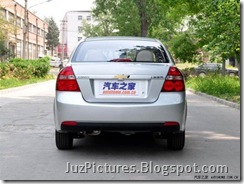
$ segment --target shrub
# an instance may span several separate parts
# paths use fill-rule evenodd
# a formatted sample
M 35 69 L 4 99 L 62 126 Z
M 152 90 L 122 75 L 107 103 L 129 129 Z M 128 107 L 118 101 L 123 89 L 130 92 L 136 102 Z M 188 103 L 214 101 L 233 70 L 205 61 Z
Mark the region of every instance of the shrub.
M 7 64 L 5 63 L 0 63 L 0 78 L 3 78 L 5 76 L 7 76 L 5 75 L 9 72 L 9 68 Z
M 41 59 L 37 59 L 39 60 L 33 60 L 32 63 L 33 67 L 34 65 L 34 69 L 33 74 L 34 76 L 39 78 L 40 77 L 45 77 L 48 73 L 50 69 L 49 62 L 47 60 Z
M 14 73 L 14 77 L 22 80 L 26 79 L 30 79 L 32 77 L 33 69 L 33 65 L 32 65 L 28 62 L 25 60 L 21 60 L 19 61 L 15 61 L 11 62 L 15 67 Z
M 25 60 L 20 58 L 16 58 L 12 59 L 8 62 L 2 63 L 0 63 L 0 78 L 4 79 L 4 78 L 8 77 L 9 78 L 16 78 L 21 80 L 33 78 L 34 77 L 41 78 L 45 77 L 48 73 L 50 68 L 49 65 L 49 59 L 47 56 L 46 58 L 42 58 L 37 60 Z
M 3 63 L 0 62 L 0 79 L 9 78 L 13 78 L 14 74 L 15 66 L 13 64 L 5 62 Z

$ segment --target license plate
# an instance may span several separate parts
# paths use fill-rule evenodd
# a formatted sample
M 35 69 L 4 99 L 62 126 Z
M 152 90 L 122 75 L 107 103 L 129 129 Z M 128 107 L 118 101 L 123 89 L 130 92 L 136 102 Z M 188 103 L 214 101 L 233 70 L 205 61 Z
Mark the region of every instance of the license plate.
M 136 81 L 130 80 L 119 81 L 113 80 L 96 80 L 95 83 L 95 96 L 98 97 L 122 97 L 142 97 L 146 96 L 147 90 L 147 81 L 139 80 L 134 80 Z

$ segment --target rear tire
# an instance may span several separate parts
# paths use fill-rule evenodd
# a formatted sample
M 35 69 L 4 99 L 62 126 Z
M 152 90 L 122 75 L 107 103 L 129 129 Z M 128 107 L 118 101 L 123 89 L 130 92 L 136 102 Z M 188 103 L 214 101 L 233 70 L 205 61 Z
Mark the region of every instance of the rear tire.
M 61 132 L 63 133 L 56 131 L 55 137 L 56 141 L 56 145 L 58 149 L 72 149 L 73 145 L 73 138 L 71 133 L 67 133 Z
M 174 133 L 170 134 L 168 138 L 167 139 L 168 148 L 174 150 L 182 150 L 184 148 L 185 140 L 185 131 L 182 132 L 176 133 Z

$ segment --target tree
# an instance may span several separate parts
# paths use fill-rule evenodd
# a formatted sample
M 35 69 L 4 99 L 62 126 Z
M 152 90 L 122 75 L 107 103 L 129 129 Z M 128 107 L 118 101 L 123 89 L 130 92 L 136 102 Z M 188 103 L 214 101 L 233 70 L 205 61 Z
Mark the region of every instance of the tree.
M 57 25 L 52 17 L 50 18 L 46 18 L 45 20 L 48 24 L 48 33 L 46 34 L 47 44 L 49 48 L 50 51 L 51 49 L 51 55 L 53 55 L 53 51 L 55 47 L 59 44 L 59 30 L 57 26 Z
M 10 54 L 10 50 L 5 47 L 4 42 L 5 41 L 0 41 L 0 61 L 4 61 Z
M 0 0 L 0 57 L 1 61 L 2 61 L 10 57 L 14 57 L 14 53 L 11 53 L 9 49 L 6 47 L 7 43 L 6 45 L 7 40 L 11 37 L 16 37 L 20 29 L 16 24 L 16 16 L 15 16 L 12 18 L 8 18 L 8 21 L 5 14 L 5 13 L 6 12 L 1 10 L 9 6 L 14 6 L 14 4 L 10 2 L 2 0 Z
M 231 56 L 235 56 L 240 63 L 240 2 L 236 0 L 208 0 L 204 1 L 200 0 L 180 0 L 176 1 L 172 0 L 171 4 L 164 14 L 163 20 L 158 25 L 154 25 L 151 30 L 151 35 L 154 37 L 159 37 L 167 42 L 174 56 L 180 57 L 177 47 L 177 44 L 179 47 L 179 39 L 183 39 L 184 35 L 186 36 L 184 39 L 190 38 L 191 42 L 200 50 L 207 51 L 213 57 L 218 58 L 220 57 L 224 61 Z M 181 56 L 183 56 L 187 53 L 182 52 Z M 182 34 L 182 30 L 186 34 Z
M 3 1 L 5 0 L 0 0 L 0 39 L 1 41 L 7 39 L 10 34 L 15 35 L 13 34 L 17 34 L 17 32 L 19 29 L 17 25 L 16 24 L 16 17 L 14 17 L 10 19 L 7 20 L 5 13 L 3 12 L 6 12 L 1 10 L 9 6 L 15 6 L 11 3 Z
M 132 36 L 147 36 L 157 38 L 167 45 L 174 56 L 182 61 L 194 61 L 194 57 L 198 54 L 196 50 L 212 53 L 210 54 L 216 57 L 220 57 L 224 60 L 229 57 L 234 55 L 240 63 L 240 2 L 237 0 L 207 0 L 205 1 L 199 0 L 124 0 L 95 0 L 96 7 L 93 11 L 96 17 L 102 14 L 109 15 L 110 17 L 110 22 L 114 28 L 118 30 L 117 34 L 123 36 L 123 35 Z
M 100 15 L 96 18 L 96 22 L 94 23 L 90 23 L 84 20 L 82 22 L 80 32 L 82 32 L 85 37 L 103 36 L 107 36 L 116 35 L 115 31 L 115 27 L 111 23 L 111 17 L 108 15 L 102 14 L 98 14 Z
M 223 67 L 225 66 L 225 60 L 231 56 L 235 56 L 239 64 L 240 62 L 240 2 L 236 0 L 227 0 L 223 1 L 219 0 L 211 1 L 213 0 L 204 1 L 203 9 L 197 15 L 193 20 L 196 30 L 195 29 L 200 44 L 205 47 L 208 51 L 212 51 L 215 56 L 221 56 L 223 63 Z M 199 4 L 203 3 L 203 2 L 199 0 Z M 223 68 L 223 72 L 225 69 Z
M 188 34 L 183 32 L 174 37 L 174 39 L 171 39 L 170 43 L 171 47 L 171 50 L 174 54 L 175 58 L 179 59 L 184 62 L 194 62 L 194 58 L 197 54 L 197 46 Z
M 118 0 L 95 0 L 96 6 L 93 11 L 95 16 L 97 17 L 101 14 L 109 15 L 111 16 L 112 24 L 114 24 L 119 35 L 124 36 L 122 35 L 133 36 L 141 36 L 145 37 L 148 36 L 148 32 L 150 27 L 154 24 L 158 22 L 162 16 L 159 12 L 166 7 L 167 3 L 166 0 L 163 4 L 160 0 L 122 0 L 124 1 Z
M 182 34 L 185 20 L 190 13 L 189 9 L 191 8 L 193 13 L 196 8 L 193 9 L 190 2 L 184 3 L 184 1 L 182 0 L 179 2 L 175 0 L 164 0 L 166 1 L 157 0 L 96 0 L 96 7 L 93 11 L 96 17 L 99 17 L 99 15 L 104 14 L 110 15 L 112 24 L 113 24 L 117 31 L 118 30 L 117 34 L 121 36 L 141 36 L 146 37 L 146 36 L 158 38 L 168 45 L 173 53 L 173 55 L 177 55 L 177 58 L 186 61 L 186 56 L 188 61 L 192 61 L 193 57 L 196 53 L 196 49 L 195 40 L 189 36 L 184 38 L 183 37 L 190 34 Z M 186 45 L 192 49 L 195 49 L 187 52 L 189 53 L 183 53 Z M 179 38 L 186 40 L 188 42 L 182 43 L 178 42 Z M 181 43 L 182 52 L 176 52 L 180 50 L 175 48 L 179 46 Z
M 200 48 L 198 47 L 196 35 L 195 37 L 193 26 L 189 24 L 191 17 L 195 15 L 195 12 L 199 12 L 199 8 L 193 1 L 195 0 L 172 0 L 165 3 L 165 1 L 159 1 L 164 4 L 158 7 L 165 7 L 159 11 L 160 16 L 156 22 L 152 24 L 149 30 L 149 36 L 157 38 L 163 41 L 164 44 L 166 44 L 174 57 L 176 59 L 179 61 L 187 62 L 194 62 L 196 57 L 200 53 L 196 51 Z

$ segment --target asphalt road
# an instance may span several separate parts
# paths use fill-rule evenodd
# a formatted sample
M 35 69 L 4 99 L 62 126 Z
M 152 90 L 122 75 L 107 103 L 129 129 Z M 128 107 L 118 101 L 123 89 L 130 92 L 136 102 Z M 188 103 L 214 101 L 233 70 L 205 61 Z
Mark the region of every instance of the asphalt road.
M 67 151 L 63 151 L 57 150 L 54 140 L 54 130 L 53 111 L 54 89 L 55 81 L 49 81 L 6 92 L 0 91 L 0 179 L 3 180 L 195 180 L 224 180 L 240 179 L 240 110 L 229 107 L 196 95 L 187 91 L 188 107 L 188 114 L 186 130 L 186 144 L 183 151 L 176 151 L 168 150 L 165 141 L 156 139 L 149 134 L 140 134 L 132 136 L 126 136 L 118 134 L 106 134 L 98 136 L 88 137 L 74 141 L 74 149 Z M 221 171 L 220 166 L 223 168 L 221 173 L 216 173 Z

